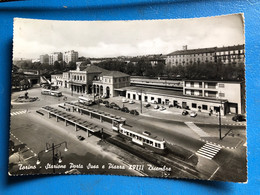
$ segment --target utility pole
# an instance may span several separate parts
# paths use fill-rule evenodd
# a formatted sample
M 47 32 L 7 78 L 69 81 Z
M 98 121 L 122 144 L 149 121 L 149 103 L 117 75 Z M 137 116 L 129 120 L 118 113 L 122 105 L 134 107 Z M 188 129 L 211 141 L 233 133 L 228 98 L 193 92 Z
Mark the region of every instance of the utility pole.
M 222 106 L 222 102 L 221 100 L 221 105 L 219 107 L 219 139 L 222 140 L 221 129 L 221 110 Z
M 53 173 L 55 173 L 55 167 L 54 169 L 55 161 L 55 153 L 54 149 L 55 151 L 54 144 L 53 142 L 52 145 L 52 153 L 53 167 Z

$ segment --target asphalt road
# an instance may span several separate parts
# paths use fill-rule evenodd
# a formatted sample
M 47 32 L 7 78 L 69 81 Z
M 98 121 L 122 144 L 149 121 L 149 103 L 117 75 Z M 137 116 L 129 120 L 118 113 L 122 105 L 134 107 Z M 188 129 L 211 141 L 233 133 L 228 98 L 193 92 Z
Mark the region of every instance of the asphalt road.
M 46 142 L 53 142 L 58 143 L 63 141 L 67 141 L 71 148 L 69 152 L 65 154 L 70 158 L 64 158 L 64 163 L 70 163 L 65 161 L 72 158 L 74 162 L 82 163 L 86 164 L 86 158 L 93 164 L 110 162 L 121 163 L 116 159 L 112 159 L 108 157 L 102 157 L 102 151 L 98 156 L 96 151 L 91 148 L 86 151 L 85 145 L 75 139 L 56 130 L 48 123 L 41 123 L 35 121 L 35 117 L 26 117 L 26 115 L 30 115 L 30 113 L 26 113 L 18 116 L 12 116 L 11 125 L 11 132 L 24 142 L 37 153 L 39 151 L 44 149 Z M 102 106 L 95 105 L 96 108 L 127 118 L 127 124 L 143 130 L 148 129 L 151 133 L 163 138 L 168 142 L 175 144 L 195 153 L 197 151 L 205 144 L 195 132 L 182 122 L 171 120 L 154 118 L 143 116 L 135 116 Z M 210 179 L 216 179 L 239 180 L 243 180 L 245 174 L 240 174 L 246 172 L 246 147 L 242 146 L 234 150 L 226 149 L 222 149 L 211 161 L 202 159 L 203 163 L 208 163 L 209 167 L 215 167 L 206 171 L 212 173 Z M 34 88 L 29 90 L 29 96 L 38 96 L 40 100 L 32 103 L 20 103 L 12 102 L 13 108 L 11 112 L 23 110 L 28 110 L 29 112 L 33 112 L 43 106 L 47 105 L 51 105 L 64 102 L 62 98 L 53 97 L 40 94 L 41 88 Z M 217 126 L 207 125 L 203 125 L 203 129 L 207 129 L 207 131 L 217 131 Z M 24 91 L 22 92 L 17 92 L 12 94 L 12 100 L 16 99 L 19 95 L 23 95 Z M 76 96 L 71 97 L 66 95 L 68 98 L 66 101 L 76 100 Z M 118 171 L 118 174 L 131 174 L 124 170 L 122 172 Z M 239 131 L 243 131 L 244 127 L 235 127 Z M 190 121 L 190 117 L 186 119 Z

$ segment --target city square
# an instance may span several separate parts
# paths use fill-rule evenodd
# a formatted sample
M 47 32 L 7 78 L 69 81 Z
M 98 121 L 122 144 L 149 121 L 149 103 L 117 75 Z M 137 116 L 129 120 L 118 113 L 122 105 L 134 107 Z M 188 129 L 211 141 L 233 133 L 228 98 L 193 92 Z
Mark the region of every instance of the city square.
M 165 54 L 146 54 L 130 57 L 126 55 L 114 57 L 79 57 L 79 52 L 75 50 L 69 50 L 39 55 L 39 59 L 34 60 L 22 59 L 14 59 L 12 77 L 12 87 L 10 116 L 9 175 L 54 174 L 107 174 L 141 176 L 197 179 L 242 182 L 247 180 L 247 158 L 245 89 L 244 70 L 244 42 L 240 40 L 233 45 L 214 46 L 202 48 L 190 49 L 185 45 L 179 50 Z

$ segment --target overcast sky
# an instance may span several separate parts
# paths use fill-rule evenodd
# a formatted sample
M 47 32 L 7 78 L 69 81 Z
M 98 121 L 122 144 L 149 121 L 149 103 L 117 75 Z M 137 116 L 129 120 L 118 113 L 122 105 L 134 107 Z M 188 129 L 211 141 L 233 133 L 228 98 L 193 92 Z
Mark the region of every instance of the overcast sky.
M 64 21 L 42 20 L 25 19 L 15 18 L 14 23 L 14 39 L 13 58 L 28 58 L 37 59 L 42 54 L 48 54 L 54 52 L 63 52 L 69 50 L 75 50 L 79 52 L 79 56 L 92 57 L 114 57 L 124 55 L 131 56 L 153 54 L 167 54 L 176 50 L 181 50 L 183 45 L 188 45 L 188 49 L 222 46 L 228 46 L 240 44 L 244 44 L 244 34 L 243 19 L 242 15 L 230 15 L 225 16 L 191 19 L 161 20 L 117 21 Z

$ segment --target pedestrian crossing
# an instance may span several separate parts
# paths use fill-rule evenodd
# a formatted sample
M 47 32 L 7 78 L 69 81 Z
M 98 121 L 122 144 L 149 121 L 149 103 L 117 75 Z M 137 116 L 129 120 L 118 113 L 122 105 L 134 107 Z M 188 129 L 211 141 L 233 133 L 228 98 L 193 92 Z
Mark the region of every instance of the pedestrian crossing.
M 221 146 L 215 145 L 216 144 L 207 143 L 203 145 L 196 153 L 198 155 L 211 160 L 212 159 L 216 156 L 217 153 L 221 150 Z
M 203 137 L 209 137 L 209 134 L 208 134 L 192 122 L 185 122 L 185 124 L 195 132 L 198 136 Z
M 26 110 L 23 110 L 21 111 L 12 112 L 11 115 L 12 116 L 16 116 L 17 115 L 24 114 L 28 111 Z

